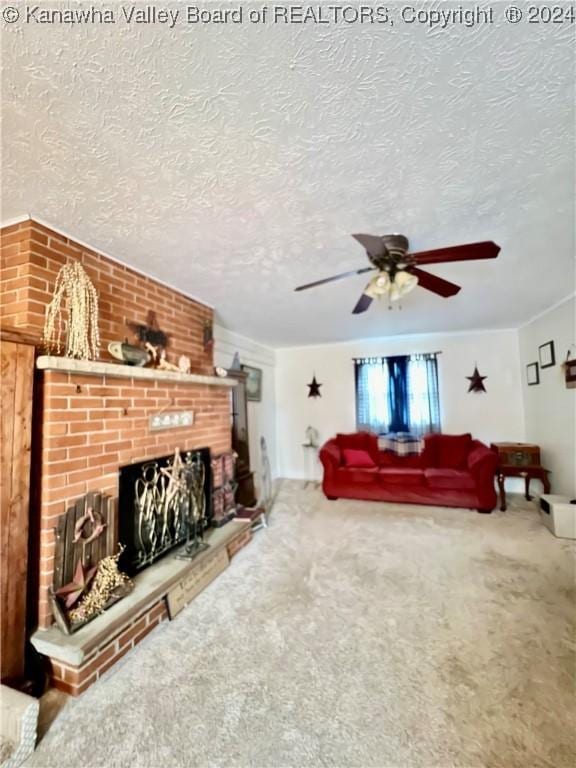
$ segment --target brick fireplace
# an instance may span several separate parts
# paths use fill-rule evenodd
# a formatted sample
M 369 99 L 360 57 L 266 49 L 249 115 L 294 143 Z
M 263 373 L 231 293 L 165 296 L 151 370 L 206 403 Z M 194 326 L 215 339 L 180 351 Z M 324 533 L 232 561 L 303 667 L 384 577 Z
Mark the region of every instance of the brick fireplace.
M 44 368 L 43 373 L 43 430 L 41 467 L 40 548 L 40 586 L 38 624 L 42 629 L 51 625 L 52 617 L 47 591 L 52 583 L 54 566 L 54 529 L 59 518 L 76 499 L 90 491 L 104 492 L 118 498 L 119 468 L 124 465 L 173 453 L 176 447 L 186 450 L 208 446 L 214 454 L 230 449 L 229 387 L 202 383 L 131 378 L 128 370 L 121 366 L 109 366 L 113 374 L 66 372 Z M 195 412 L 195 421 L 192 427 L 156 432 L 149 429 L 149 418 L 171 405 Z M 39 358 L 39 365 L 58 365 L 62 359 L 45 358 Z M 97 370 L 97 365 L 82 364 Z M 181 374 L 172 374 L 177 380 Z
M 81 262 L 96 287 L 100 306 L 101 361 L 91 362 L 39 356 L 36 362 L 35 417 L 32 478 L 31 539 L 37 545 L 37 621 L 39 629 L 32 641 L 40 651 L 51 658 L 53 683 L 73 694 L 79 693 L 166 616 L 163 593 L 139 583 L 133 595 L 113 607 L 113 619 L 106 623 L 97 619 L 79 631 L 63 650 L 59 650 L 59 638 L 53 622 L 48 593 L 54 574 L 55 528 L 59 518 L 76 499 L 89 492 L 106 493 L 118 499 L 119 467 L 173 453 L 175 449 L 190 450 L 208 447 L 215 454 L 231 449 L 230 388 L 234 382 L 213 377 L 212 351 L 203 347 L 204 324 L 212 322 L 213 310 L 31 219 L 2 230 L 2 325 L 32 334 L 40 342 L 46 305 L 50 301 L 58 269 L 70 258 Z M 146 323 L 148 311 L 154 311 L 159 327 L 169 335 L 168 358 L 175 361 L 183 354 L 191 358 L 192 375 L 125 366 L 111 361 L 107 348 L 108 341 L 136 341 L 127 323 Z M 150 418 L 171 409 L 193 411 L 194 424 L 174 429 L 150 429 Z M 219 539 L 230 557 L 250 537 L 243 524 L 234 524 L 226 537 Z M 168 585 L 181 572 L 164 563 Z M 127 607 L 123 617 L 121 606 L 124 601 Z

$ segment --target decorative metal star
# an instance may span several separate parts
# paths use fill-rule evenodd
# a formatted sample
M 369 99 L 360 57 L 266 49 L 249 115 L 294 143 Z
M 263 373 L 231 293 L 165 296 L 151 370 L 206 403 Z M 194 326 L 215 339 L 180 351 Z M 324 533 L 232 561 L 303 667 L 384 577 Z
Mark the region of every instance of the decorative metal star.
M 72 582 L 59 588 L 55 593 L 57 596 L 63 598 L 66 608 L 71 608 L 87 590 L 97 570 L 96 566 L 86 570 L 81 559 L 80 559 L 77 564 Z
M 472 376 L 466 377 L 470 382 L 468 392 L 486 392 L 483 382 L 487 377 L 485 376 L 481 376 L 476 365 Z
M 307 385 L 309 388 L 308 398 L 309 397 L 317 398 L 315 397 L 321 397 L 320 388 L 323 384 L 318 383 L 314 375 L 311 383 Z

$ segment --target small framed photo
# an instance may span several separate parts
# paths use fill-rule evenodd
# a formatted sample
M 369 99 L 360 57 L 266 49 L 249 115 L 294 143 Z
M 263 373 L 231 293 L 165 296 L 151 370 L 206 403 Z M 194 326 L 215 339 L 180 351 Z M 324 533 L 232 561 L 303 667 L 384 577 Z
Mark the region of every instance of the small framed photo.
M 540 368 L 546 368 L 551 367 L 555 365 L 555 357 L 554 344 L 553 340 L 539 346 L 539 354 Z
M 527 381 L 527 385 L 531 386 L 539 384 L 539 366 L 537 362 L 526 365 Z
M 257 368 L 246 365 L 242 365 L 242 370 L 247 373 L 246 386 L 246 397 L 248 401 L 261 401 L 262 397 L 262 370 Z

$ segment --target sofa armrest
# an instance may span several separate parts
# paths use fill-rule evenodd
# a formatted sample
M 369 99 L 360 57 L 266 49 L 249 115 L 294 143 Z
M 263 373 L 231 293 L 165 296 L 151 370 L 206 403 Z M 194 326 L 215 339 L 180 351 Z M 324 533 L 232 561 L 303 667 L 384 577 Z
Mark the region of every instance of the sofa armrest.
M 484 509 L 493 509 L 496 505 L 497 499 L 494 481 L 498 464 L 498 458 L 497 454 L 482 443 L 478 441 L 473 441 L 471 450 L 468 456 L 467 463 L 468 469 L 474 480 L 479 501 L 479 506 Z
M 336 441 L 334 440 L 330 440 L 321 448 L 319 457 L 324 469 L 324 477 L 331 479 L 336 471 L 341 465 L 341 451 Z

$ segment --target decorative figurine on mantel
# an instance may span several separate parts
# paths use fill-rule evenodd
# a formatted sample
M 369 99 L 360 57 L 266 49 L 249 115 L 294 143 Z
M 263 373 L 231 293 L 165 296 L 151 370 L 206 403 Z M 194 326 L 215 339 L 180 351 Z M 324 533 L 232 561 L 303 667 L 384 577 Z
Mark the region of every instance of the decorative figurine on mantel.
M 184 355 L 181 355 L 178 360 L 178 368 L 181 373 L 190 374 L 191 372 L 191 363 L 190 358 Z
M 187 356 L 183 355 L 179 356 L 178 365 L 169 362 L 166 358 L 166 351 L 147 342 L 145 345 L 147 351 L 150 355 L 154 365 L 157 369 L 188 374 L 191 372 L 191 361 Z
M 135 345 L 129 344 L 127 340 L 124 342 L 111 342 L 108 346 L 108 350 L 112 357 L 122 362 L 127 365 L 138 366 L 144 366 L 151 361 L 151 357 L 150 352 Z
M 98 325 L 99 314 L 98 307 L 98 299 L 95 287 L 82 266 L 78 261 L 72 261 L 63 265 L 57 276 L 52 301 L 47 305 L 43 335 L 43 343 L 48 354 L 60 354 L 62 349 L 62 329 L 66 327 L 66 335 L 64 356 L 84 360 L 93 360 L 99 357 L 100 339 Z M 64 324 L 63 311 L 67 311 L 67 322 Z

